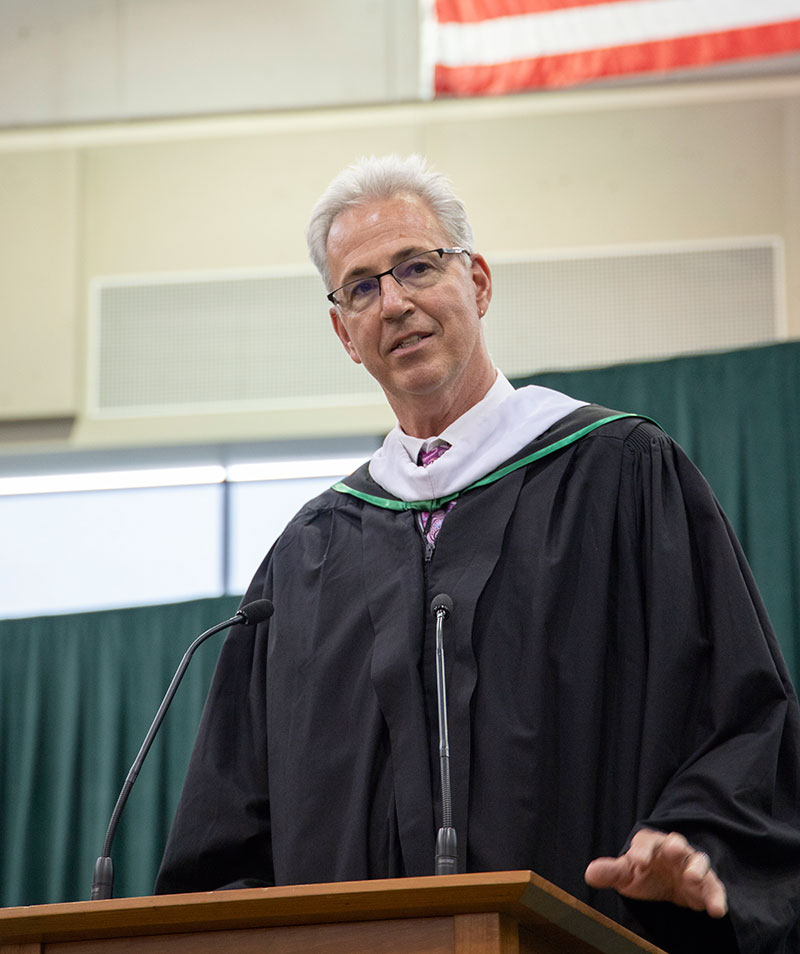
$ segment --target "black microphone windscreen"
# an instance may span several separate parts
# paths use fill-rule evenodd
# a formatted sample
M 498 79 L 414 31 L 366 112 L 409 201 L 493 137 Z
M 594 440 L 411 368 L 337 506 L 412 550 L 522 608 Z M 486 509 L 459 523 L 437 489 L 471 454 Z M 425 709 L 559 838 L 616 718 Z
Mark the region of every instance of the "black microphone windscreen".
M 259 599 L 249 603 L 239 609 L 238 614 L 242 615 L 244 625 L 256 625 L 267 619 L 273 614 L 274 608 L 273 603 L 267 599 Z
M 440 610 L 444 612 L 446 618 L 453 612 L 453 601 L 449 596 L 443 593 L 441 593 L 435 596 L 431 604 L 431 613 L 435 618 Z

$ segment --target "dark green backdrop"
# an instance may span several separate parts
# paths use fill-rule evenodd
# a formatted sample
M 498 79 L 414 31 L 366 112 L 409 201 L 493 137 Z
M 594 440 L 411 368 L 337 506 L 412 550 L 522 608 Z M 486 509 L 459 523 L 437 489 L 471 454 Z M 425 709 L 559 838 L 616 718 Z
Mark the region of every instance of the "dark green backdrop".
M 236 611 L 236 598 L 221 598 L 174 605 L 0 622 L 0 905 L 87 899 L 94 866 L 117 793 L 182 654 L 195 635 Z M 621 410 L 633 410 L 652 416 L 680 442 L 708 477 L 745 546 L 796 683 L 800 683 L 800 423 L 800 342 L 759 349 L 583 372 L 546 374 L 514 383 L 538 383 Z M 181 784 L 207 686 L 223 635 L 200 647 L 143 769 L 120 826 L 114 852 L 117 896 L 149 894 Z

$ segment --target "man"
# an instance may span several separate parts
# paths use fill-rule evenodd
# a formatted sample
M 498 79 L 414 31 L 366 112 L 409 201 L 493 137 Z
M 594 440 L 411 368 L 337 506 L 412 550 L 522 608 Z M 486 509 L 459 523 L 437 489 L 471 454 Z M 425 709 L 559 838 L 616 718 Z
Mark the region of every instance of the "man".
M 444 592 L 454 601 L 446 636 L 453 811 L 461 871 L 530 868 L 671 951 L 795 951 L 800 890 L 798 705 L 768 622 L 738 545 L 704 480 L 655 425 L 535 387 L 515 391 L 492 365 L 482 331 L 492 289 L 490 267 L 475 250 L 462 204 L 445 180 L 416 157 L 362 160 L 335 179 L 314 210 L 308 232 L 310 251 L 329 291 L 331 322 L 346 351 L 380 383 L 398 422 L 370 463 L 302 509 L 267 556 L 244 599 L 267 596 L 276 602 L 270 625 L 232 631 L 223 648 L 158 882 L 160 892 L 432 874 L 435 833 L 441 823 L 432 596 Z

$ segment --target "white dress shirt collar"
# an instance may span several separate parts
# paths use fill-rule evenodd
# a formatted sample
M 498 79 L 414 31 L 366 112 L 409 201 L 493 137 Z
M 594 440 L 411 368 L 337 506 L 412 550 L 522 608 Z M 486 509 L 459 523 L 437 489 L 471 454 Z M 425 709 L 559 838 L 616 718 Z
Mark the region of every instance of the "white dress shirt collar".
M 494 470 L 559 420 L 585 403 L 550 389 L 534 386 L 515 389 L 499 371 L 496 379 L 486 396 L 438 435 L 424 439 L 409 437 L 397 424 L 370 460 L 369 473 L 376 482 L 399 499 L 409 501 L 437 499 L 459 491 Z M 450 450 L 424 468 L 417 465 L 419 449 L 436 438 L 447 441 L 451 446 Z

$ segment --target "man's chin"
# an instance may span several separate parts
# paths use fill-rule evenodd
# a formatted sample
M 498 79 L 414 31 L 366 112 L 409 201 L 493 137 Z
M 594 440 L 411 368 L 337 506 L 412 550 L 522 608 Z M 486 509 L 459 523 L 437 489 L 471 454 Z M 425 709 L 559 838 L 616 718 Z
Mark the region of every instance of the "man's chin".
M 447 380 L 446 376 L 439 371 L 427 368 L 419 368 L 406 374 L 394 377 L 392 381 L 382 386 L 389 402 L 430 398 L 438 393 L 446 386 Z

